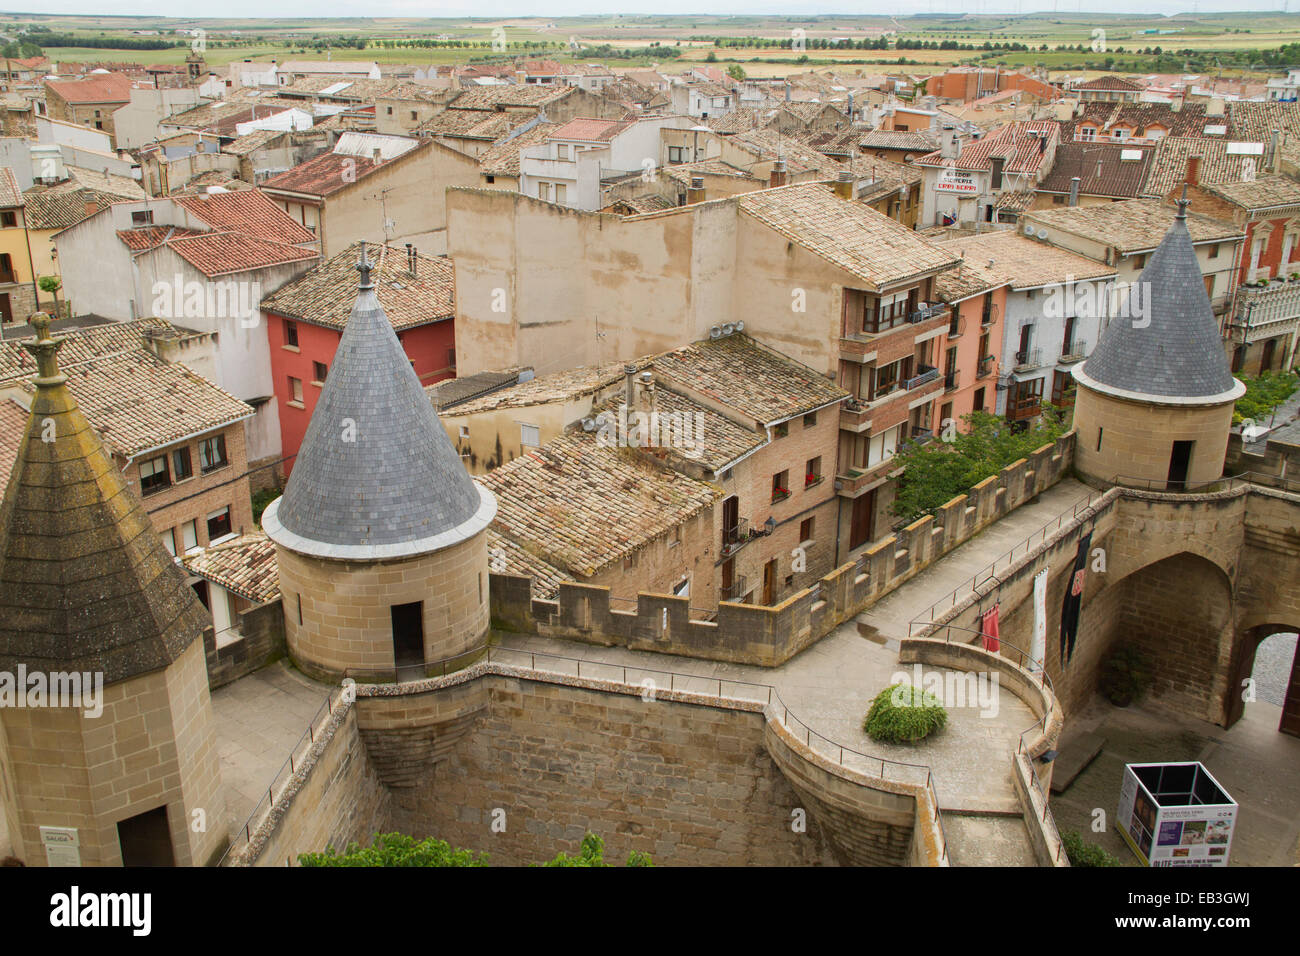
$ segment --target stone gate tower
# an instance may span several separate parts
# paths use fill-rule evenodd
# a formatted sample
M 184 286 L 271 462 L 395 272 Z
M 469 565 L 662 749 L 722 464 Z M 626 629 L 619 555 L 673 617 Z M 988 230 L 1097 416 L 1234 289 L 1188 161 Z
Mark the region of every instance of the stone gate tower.
M 219 766 L 201 632 L 210 620 L 163 545 L 144 509 L 72 398 L 55 356 L 63 340 L 49 338 L 49 318 L 40 314 L 32 320 L 38 340 L 25 346 L 37 360 L 36 391 L 0 515 L 0 681 L 7 681 L 9 698 L 0 707 L 0 796 L 14 853 L 28 865 L 203 865 L 213 863 L 227 844 Z
M 420 664 L 455 657 L 483 645 L 489 625 L 487 528 L 497 511 L 492 493 L 471 480 L 442 426 L 378 300 L 363 245 L 360 290 L 283 495 L 266 509 L 261 523 L 275 544 L 290 656 L 305 672 L 324 679 L 338 679 L 351 669 L 360 676 L 406 666 L 415 677 Z
M 1181 200 L 1174 223 L 1138 279 L 1138 295 L 1130 301 L 1146 308 L 1128 310 L 1136 314 L 1112 317 L 1092 354 L 1073 371 L 1078 386 L 1073 420 L 1077 432 L 1074 466 L 1081 474 L 1107 483 L 1134 484 L 1160 489 L 1213 480 L 1222 474 L 1235 400 L 1244 394 L 1245 386 L 1232 377 L 1186 223 L 1187 200 Z

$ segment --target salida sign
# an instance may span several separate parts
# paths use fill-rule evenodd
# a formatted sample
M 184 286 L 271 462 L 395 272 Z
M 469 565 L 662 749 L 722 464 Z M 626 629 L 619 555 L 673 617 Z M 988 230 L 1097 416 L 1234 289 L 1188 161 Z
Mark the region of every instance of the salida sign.
M 969 195 L 976 195 L 979 190 L 974 178 L 973 172 L 953 169 L 943 169 L 940 174 L 936 187 L 936 191 Z

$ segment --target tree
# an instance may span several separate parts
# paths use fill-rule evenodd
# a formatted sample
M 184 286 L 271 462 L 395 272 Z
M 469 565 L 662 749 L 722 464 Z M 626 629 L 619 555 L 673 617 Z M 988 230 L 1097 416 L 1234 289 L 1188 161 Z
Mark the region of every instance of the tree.
M 603 858 L 603 840 L 596 834 L 589 832 L 583 838 L 579 855 L 571 857 L 561 851 L 554 859 L 541 865 L 545 867 L 608 867 Z M 629 867 L 644 867 L 653 866 L 650 855 L 633 850 L 629 855 L 627 863 Z
M 38 284 L 38 288 L 42 291 L 53 295 L 55 304 L 53 317 L 57 319 L 61 317 L 58 294 L 62 284 L 61 277 L 53 275 L 39 277 Z
M 926 514 L 931 514 L 944 504 L 984 479 L 997 474 L 1001 469 L 1045 444 L 1053 441 L 1068 429 L 1064 414 L 1053 406 L 1045 404 L 1041 421 L 1028 428 L 1018 429 L 1002 418 L 982 411 L 963 416 L 966 429 L 944 437 L 943 441 L 909 445 L 895 455 L 895 465 L 904 468 L 893 507 L 894 513 L 909 522 Z
M 738 64 L 729 65 L 727 72 L 730 77 L 738 81 L 744 81 L 747 75 L 743 68 Z

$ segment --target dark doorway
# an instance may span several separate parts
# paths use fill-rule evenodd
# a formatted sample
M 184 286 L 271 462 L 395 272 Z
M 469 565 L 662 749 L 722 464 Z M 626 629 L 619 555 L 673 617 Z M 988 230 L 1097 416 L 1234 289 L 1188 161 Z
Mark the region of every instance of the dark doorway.
M 872 489 L 853 501 L 850 534 L 850 550 L 872 541 L 874 528 L 875 502 L 876 490 Z
M 1272 370 L 1275 359 L 1277 341 L 1275 338 L 1266 340 L 1263 345 L 1260 366 L 1260 373 Z
M 124 866 L 174 866 L 175 862 L 166 806 L 159 807 L 121 821 L 117 825 L 120 847 Z
M 1184 488 L 1188 474 L 1194 441 L 1174 441 L 1172 449 L 1168 474 L 1168 490 L 1180 490 Z
M 721 565 L 721 587 L 722 591 L 721 600 L 734 600 L 737 596 L 734 592 L 735 584 L 734 563 L 734 559 L 729 558 Z
M 418 667 L 424 663 L 424 641 L 422 615 L 422 602 L 391 606 L 391 614 L 395 665 L 399 668 L 414 666 Z
M 208 584 L 206 579 L 201 579 L 194 582 L 191 586 L 204 608 L 210 610 L 210 604 Z
M 10 296 L 8 293 L 0 294 L 0 323 L 9 324 L 13 322 L 13 317 Z
M 1279 731 L 1294 736 L 1300 737 L 1300 645 L 1298 645 L 1293 657 L 1289 680 L 1285 692 L 1282 717 L 1279 726 Z
M 723 500 L 722 515 L 722 550 L 724 554 L 728 552 L 730 546 L 734 546 L 739 543 L 738 496 L 731 496 Z

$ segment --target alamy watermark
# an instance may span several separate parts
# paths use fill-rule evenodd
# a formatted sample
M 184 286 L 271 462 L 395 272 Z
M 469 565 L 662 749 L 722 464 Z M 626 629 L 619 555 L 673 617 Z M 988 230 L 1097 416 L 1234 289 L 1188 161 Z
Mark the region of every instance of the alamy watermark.
M 171 279 L 155 281 L 150 289 L 153 296 L 152 315 L 166 319 L 197 318 L 238 318 L 244 328 L 254 328 L 260 323 L 258 307 L 262 296 L 259 282 L 230 280 L 201 282 L 197 280 L 186 281 L 181 274 L 175 274 Z
M 699 458 L 705 451 L 705 418 L 703 412 L 649 411 L 629 411 L 626 405 L 620 405 L 616 414 L 606 411 L 595 417 L 597 443 L 603 447 L 656 448 L 671 449 L 690 459 Z
M 1150 325 L 1151 292 L 1150 282 L 1113 280 L 1102 283 L 1076 281 L 1074 276 L 1068 275 L 1063 283 L 1054 284 L 1048 288 L 1043 306 L 1043 316 L 1050 318 L 1129 318 L 1134 320 L 1134 328 L 1144 328 Z
M 911 706 L 914 699 L 910 689 L 914 687 L 932 695 L 946 708 L 974 707 L 979 709 L 981 718 L 995 719 L 999 710 L 999 675 L 996 671 L 991 673 L 970 671 L 962 672 L 947 670 L 926 670 L 918 663 L 913 666 L 912 672 L 896 671 L 889 679 L 890 685 L 898 685 L 891 696 L 891 703 L 897 707 Z
M 26 665 L 19 663 L 16 672 L 0 671 L 0 708 L 80 708 L 87 718 L 99 718 L 103 712 L 103 672 L 62 672 L 28 671 Z

